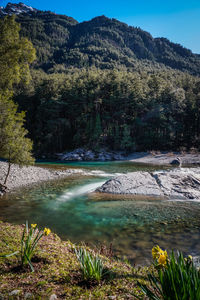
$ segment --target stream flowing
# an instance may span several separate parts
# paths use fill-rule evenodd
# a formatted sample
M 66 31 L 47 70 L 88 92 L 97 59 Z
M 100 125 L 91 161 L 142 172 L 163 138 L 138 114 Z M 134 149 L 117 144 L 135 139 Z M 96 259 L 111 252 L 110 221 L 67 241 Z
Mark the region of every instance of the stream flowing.
M 8 194 L 1 199 L 0 204 L 0 220 L 22 225 L 27 220 L 31 223 L 36 223 L 41 227 L 48 227 L 62 238 L 77 243 L 83 242 L 87 243 L 91 246 L 99 247 L 104 244 L 108 247 L 112 244 L 113 251 L 118 256 L 129 259 L 132 263 L 139 264 L 145 264 L 150 262 L 151 258 L 151 249 L 155 244 L 159 244 L 163 249 L 178 249 L 182 251 L 186 254 L 199 255 L 200 251 L 200 203 L 193 201 L 173 201 L 150 198 L 119 195 L 107 195 L 94 192 L 95 190 L 111 177 L 123 173 L 132 172 L 140 170 L 151 171 L 162 168 L 153 166 L 137 165 L 130 162 L 97 162 L 57 163 L 49 162 L 38 165 L 51 168 L 64 169 L 72 168 L 83 169 L 93 173 L 89 176 L 81 176 L 78 174 L 62 179 L 54 181 L 46 182 L 27 188 L 22 188 L 12 194 Z

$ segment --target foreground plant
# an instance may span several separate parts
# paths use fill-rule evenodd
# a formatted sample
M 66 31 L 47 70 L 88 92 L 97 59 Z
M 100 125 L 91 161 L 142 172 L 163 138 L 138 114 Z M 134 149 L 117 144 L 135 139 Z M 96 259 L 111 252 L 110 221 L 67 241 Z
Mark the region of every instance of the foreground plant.
M 168 258 L 167 252 L 162 250 L 158 245 L 152 249 L 152 253 L 154 261 L 154 265 L 157 270 L 157 273 L 148 274 L 148 279 L 150 283 L 151 287 L 150 288 L 144 284 L 139 284 L 143 293 L 150 299 L 157 300 L 195 300 L 200 299 L 200 272 L 194 265 L 193 260 L 191 256 L 184 258 L 182 252 L 177 252 L 176 257 L 173 251 L 172 251 Z
M 32 265 L 31 260 L 34 254 L 39 241 L 44 235 L 49 235 L 51 231 L 50 229 L 46 228 L 42 231 L 38 230 L 37 225 L 38 224 L 31 224 L 31 226 L 29 229 L 28 222 L 26 222 L 26 225 L 23 231 L 21 241 L 21 247 L 20 251 L 17 251 L 8 255 L 4 255 L 4 257 L 9 257 L 15 255 L 20 254 L 20 259 L 22 268 L 25 265 L 29 264 L 29 265 L 31 269 L 33 273 L 34 271 L 34 269 Z
M 168 259 L 168 255 L 166 249 L 165 251 L 163 250 L 157 245 L 158 246 L 153 247 L 152 251 L 152 255 L 154 262 L 157 267 L 165 267 L 167 264 Z
M 75 248 L 75 253 L 80 264 L 80 265 L 84 280 L 95 280 L 99 282 L 108 272 L 104 267 L 104 265 L 102 259 L 97 255 L 93 255 L 88 251 L 86 249 L 79 247 L 81 248 Z

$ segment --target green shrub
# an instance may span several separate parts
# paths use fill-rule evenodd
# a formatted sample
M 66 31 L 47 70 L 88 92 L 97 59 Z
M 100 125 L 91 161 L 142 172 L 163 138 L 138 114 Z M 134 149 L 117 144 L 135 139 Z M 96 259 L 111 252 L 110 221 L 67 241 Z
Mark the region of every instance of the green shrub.
M 90 253 L 85 249 L 80 247 L 81 248 L 75 248 L 75 253 L 80 264 L 80 265 L 84 280 L 95 280 L 99 282 L 107 272 L 104 267 L 104 265 L 102 259 L 97 255 L 93 255 Z
M 166 261 L 165 265 L 158 264 L 159 256 L 155 257 L 156 262 L 155 266 L 158 270 L 157 273 L 148 274 L 148 279 L 150 283 L 151 287 L 150 288 L 144 284 L 139 284 L 143 293 L 150 299 L 157 300 L 196 300 L 200 299 L 200 271 L 195 267 L 191 256 L 184 258 L 182 253 L 179 252 L 178 251 L 176 257 L 173 250 Z M 163 251 L 159 254 L 163 255 Z M 156 247 L 152 248 L 155 249 Z

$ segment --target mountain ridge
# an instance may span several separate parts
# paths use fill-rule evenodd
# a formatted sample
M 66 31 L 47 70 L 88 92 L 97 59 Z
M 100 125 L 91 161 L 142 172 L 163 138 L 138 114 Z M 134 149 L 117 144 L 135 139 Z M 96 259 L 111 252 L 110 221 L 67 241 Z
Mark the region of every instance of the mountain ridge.
M 35 12 L 39 11 L 39 10 L 25 4 L 21 2 L 18 3 L 20 4 L 11 3 L 9 1 L 5 8 L 3 7 L 4 6 L 0 7 L 0 16 L 10 15 L 14 14 L 29 13 Z
M 105 16 L 97 16 L 90 20 L 79 23 L 78 21 L 65 15 L 61 15 L 48 11 L 41 11 L 26 5 L 21 2 L 17 4 L 8 3 L 6 8 L 0 8 L 0 16 L 16 14 L 16 19 L 21 25 L 21 34 L 29 38 L 33 43 L 37 51 L 37 55 L 38 59 L 34 66 L 36 68 L 41 68 L 48 72 L 61 72 L 73 67 L 78 68 L 85 68 L 94 67 L 102 69 L 118 69 L 125 68 L 131 70 L 141 70 L 146 68 L 150 70 L 166 68 L 171 68 L 190 73 L 194 75 L 200 75 L 200 55 L 192 53 L 192 51 L 177 43 L 173 43 L 165 38 L 153 38 L 151 34 L 138 27 L 130 26 L 113 18 L 109 18 Z

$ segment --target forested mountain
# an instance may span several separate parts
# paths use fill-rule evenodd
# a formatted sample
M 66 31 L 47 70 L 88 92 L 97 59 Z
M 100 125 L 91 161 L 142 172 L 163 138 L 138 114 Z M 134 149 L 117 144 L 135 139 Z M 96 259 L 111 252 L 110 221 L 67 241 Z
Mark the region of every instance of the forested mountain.
M 0 13 L 1 17 L 7 14 L 17 14 L 16 20 L 21 24 L 21 34 L 30 39 L 37 50 L 37 61 L 34 66 L 36 68 L 40 67 L 47 72 L 60 72 L 64 71 L 70 67 L 83 68 L 94 67 L 102 69 L 111 69 L 115 68 L 120 69 L 128 68 L 128 70 L 158 70 L 167 67 L 188 72 L 195 75 L 200 75 L 200 55 L 194 54 L 189 50 L 164 38 L 154 38 L 147 32 L 139 28 L 129 26 L 115 19 L 111 19 L 104 16 L 97 17 L 89 21 L 80 23 L 72 18 L 47 11 L 43 12 L 32 8 L 22 3 L 18 4 L 13 4 L 9 3 L 5 9 L 1 8 Z
M 103 147 L 116 150 L 132 151 L 155 150 L 188 150 L 193 147 L 200 149 L 200 56 L 195 54 L 179 45 L 171 43 L 167 39 L 159 38 L 155 39 L 148 33 L 138 28 L 131 27 L 116 20 L 107 18 L 103 16 L 95 18 L 87 22 L 79 23 L 72 18 L 50 12 L 42 12 L 20 3 L 16 5 L 9 4 L 6 9 L 0 8 L 0 24 L 9 19 L 2 16 L 16 14 L 16 21 L 21 24 L 21 35 L 31 40 L 37 51 L 37 59 L 32 65 L 31 73 L 32 79 L 29 86 L 24 86 L 22 82 L 14 87 L 14 100 L 18 105 L 19 111 L 26 111 L 26 128 L 34 145 L 34 153 L 39 157 L 80 147 L 84 147 L 97 150 Z

